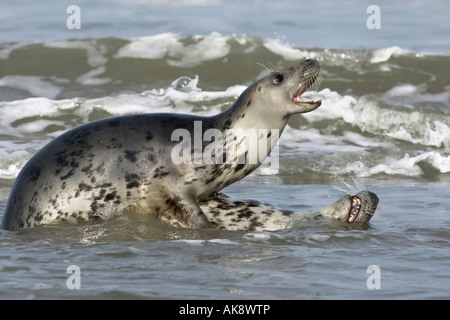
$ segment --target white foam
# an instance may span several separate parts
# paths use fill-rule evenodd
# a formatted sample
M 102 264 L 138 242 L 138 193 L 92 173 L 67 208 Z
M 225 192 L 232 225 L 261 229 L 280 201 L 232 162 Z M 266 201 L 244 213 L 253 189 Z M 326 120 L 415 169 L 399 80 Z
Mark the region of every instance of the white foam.
M 0 124 L 4 133 L 10 133 L 20 135 L 24 132 L 37 132 L 52 124 L 69 128 L 67 124 L 55 119 L 65 114 L 80 116 L 82 123 L 87 122 L 94 109 L 102 109 L 113 115 L 152 112 L 179 112 L 188 113 L 192 112 L 192 108 L 205 103 L 208 107 L 196 112 L 205 115 L 210 115 L 220 112 L 222 105 L 213 102 L 217 99 L 221 101 L 239 96 L 245 88 L 244 86 L 233 86 L 223 91 L 203 91 L 197 87 L 198 78 L 190 79 L 191 83 L 187 83 L 181 91 L 171 87 L 164 89 L 148 91 L 142 94 L 124 94 L 114 97 L 106 97 L 87 100 L 77 99 L 53 100 L 41 97 L 7 102 L 0 102 Z M 189 78 L 183 76 L 184 80 Z
M 386 92 L 384 96 L 387 98 L 394 98 L 400 96 L 410 95 L 419 92 L 417 86 L 410 84 L 403 84 L 394 87 Z
M 37 119 L 39 120 L 31 121 L 33 122 L 24 123 L 16 127 L 23 133 L 36 133 L 45 131 L 46 128 L 53 125 L 61 127 L 64 127 L 65 123 L 63 121 L 51 120 Z
M 348 164 L 344 171 L 347 173 L 351 173 L 361 177 L 367 177 L 382 173 L 390 175 L 417 176 L 425 174 L 419 164 L 422 163 L 426 163 L 441 173 L 446 173 L 450 172 L 450 156 L 445 156 L 435 151 L 431 151 L 429 152 L 424 152 L 418 155 L 411 157 L 408 152 L 402 158 L 398 158 L 387 156 L 383 158 L 383 162 L 370 167 L 361 161 L 352 162 Z
M 338 119 L 342 118 L 345 121 L 349 123 L 354 123 L 356 116 L 353 107 L 357 101 L 356 99 L 348 95 L 343 96 L 334 91 L 326 88 L 314 94 L 317 99 L 322 99 L 322 105 L 317 109 L 313 112 L 307 113 L 302 115 L 306 119 L 311 122 L 315 122 L 320 121 L 326 119 Z M 304 99 L 309 99 L 311 93 L 303 94 Z
M 320 242 L 324 242 L 330 239 L 330 236 L 328 235 L 315 234 L 312 234 L 308 235 L 308 238 L 312 240 Z
M 397 108 L 390 105 L 386 107 L 379 101 L 373 99 L 369 99 L 364 96 L 357 99 L 347 95 L 341 95 L 326 88 L 317 93 L 316 96 L 322 100 L 322 106 L 313 112 L 301 115 L 311 123 L 326 120 L 342 120 L 351 125 L 359 127 L 364 132 L 368 132 L 378 136 L 383 135 L 415 144 L 427 146 L 444 147 L 446 148 L 450 146 L 450 118 L 444 117 L 437 113 L 425 112 L 416 109 L 412 106 L 408 107 L 403 106 Z M 395 88 L 389 91 L 383 98 L 389 101 L 393 95 L 410 95 L 421 91 L 417 87 L 408 85 Z M 419 94 L 415 98 L 411 98 L 415 103 L 418 101 L 427 101 L 427 97 L 424 97 Z M 440 96 L 429 98 L 432 100 L 441 101 L 447 97 Z
M 442 173 L 449 173 L 450 171 L 450 155 L 446 156 L 444 156 L 437 152 L 424 152 L 426 153 L 422 154 L 423 160 L 425 160 Z
M 450 87 L 448 86 L 443 92 L 435 93 L 426 93 L 427 85 L 423 83 L 423 84 L 416 85 L 405 83 L 407 84 L 401 84 L 394 87 L 389 90 L 383 95 L 383 99 L 399 102 L 406 106 L 410 106 L 421 103 L 436 103 L 445 104 L 450 108 Z
M 76 40 L 55 42 L 51 42 L 45 43 L 46 47 L 54 48 L 73 49 L 78 49 L 76 50 L 82 49 L 86 50 L 87 56 L 87 62 L 90 66 L 95 67 L 107 64 L 108 58 L 104 56 L 107 52 L 106 46 L 98 44 L 97 40 L 93 39 L 88 41 L 86 40 Z
M 212 239 L 207 241 L 209 243 L 219 244 L 228 245 L 232 244 L 233 245 L 237 244 L 237 243 L 228 239 Z
M 18 174 L 23 166 L 28 160 L 31 156 L 31 154 L 24 150 L 17 150 L 11 151 L 9 148 L 5 150 L 3 147 L 0 150 L 0 179 L 14 179 Z
M 37 122 L 42 115 L 49 117 L 51 117 L 60 115 L 54 101 L 46 98 L 27 98 L 29 99 L 0 103 L 0 124 L 3 132 L 6 133 L 17 134 L 21 135 L 22 129 L 26 127 L 32 120 L 28 120 L 27 122 L 19 121 L 25 118 L 36 118 Z M 16 121 L 23 123 L 18 125 L 13 125 Z M 30 133 L 30 128 L 24 130 Z M 38 130 L 43 128 L 41 126 Z
M 29 45 L 31 43 L 25 42 L 22 42 L 18 43 L 10 43 L 2 44 L 2 48 L 3 47 L 0 51 L 0 59 L 5 60 L 9 59 L 11 52 L 15 50 Z
M 188 239 L 181 239 L 179 240 L 172 240 L 172 242 L 179 242 L 184 243 L 195 246 L 201 246 L 205 244 L 206 242 L 206 240 Z
M 164 33 L 156 35 L 143 37 L 132 39 L 130 43 L 126 45 L 119 49 L 114 58 L 134 58 L 157 59 L 161 59 L 165 57 L 167 53 L 179 51 L 182 45 L 179 41 L 179 37 L 175 34 L 171 33 Z
M 448 148 L 450 145 L 450 130 L 449 126 L 439 121 L 429 121 L 432 123 L 425 123 L 426 128 L 422 130 L 423 134 L 418 138 L 414 138 L 411 133 L 406 130 L 403 126 L 399 126 L 398 130 L 394 132 L 387 133 L 386 135 L 397 139 L 427 146 L 443 147 Z M 415 114 L 420 115 L 419 112 Z
M 108 83 L 112 81 L 110 78 L 98 78 L 94 77 L 105 72 L 106 71 L 106 67 L 105 66 L 101 66 L 88 72 L 80 76 L 76 79 L 76 81 L 84 85 L 102 85 Z
M 313 52 L 298 49 L 289 44 L 282 43 L 279 39 L 264 39 L 263 46 L 267 49 L 275 54 L 279 55 L 285 59 L 291 61 L 295 60 L 299 60 L 309 58 L 317 58 L 317 54 Z
M 279 171 L 279 166 L 277 165 L 262 165 L 257 169 L 258 174 L 265 176 L 268 175 L 268 176 L 277 174 Z
M 248 233 L 243 236 L 244 239 L 247 240 L 256 241 L 267 240 L 271 238 L 271 234 L 266 232 L 256 232 L 252 233 Z
M 354 132 L 344 132 L 342 137 L 341 135 L 325 134 L 318 129 L 314 128 L 295 129 L 289 126 L 287 126 L 280 138 L 279 142 L 282 149 L 281 154 L 288 153 L 290 149 L 295 151 L 293 152 L 299 154 L 299 150 L 303 150 L 308 153 L 314 150 L 314 152 L 327 153 L 339 151 L 340 152 L 357 152 L 365 149 L 369 147 L 390 146 L 391 143 L 378 140 L 380 139 L 366 137 Z
M 385 163 L 379 164 L 371 168 L 364 169 L 358 173 L 358 176 L 370 176 L 382 173 L 393 175 L 418 176 L 422 174 L 423 172 L 420 167 L 417 166 L 417 158 L 411 158 L 408 153 L 401 159 L 395 159 L 389 160 L 389 158 L 384 159 Z
M 191 44 L 185 47 L 182 52 L 181 59 L 173 60 L 175 59 L 168 59 L 167 61 L 170 65 L 180 67 L 190 67 L 198 65 L 206 61 L 216 60 L 227 56 L 230 51 L 230 47 L 227 42 L 228 38 L 218 33 L 213 33 L 208 36 L 196 36 L 192 38 L 198 41 L 194 44 Z
M 229 37 L 214 32 L 209 35 L 203 36 L 193 36 L 194 43 L 185 45 L 181 36 L 171 33 L 165 33 L 152 36 L 143 37 L 132 39 L 130 43 L 120 48 L 114 58 L 132 58 L 155 59 L 165 59 L 169 65 L 177 67 L 191 67 L 199 65 L 206 61 L 216 60 L 227 56 L 230 50 L 228 42 Z
M 56 98 L 62 90 L 61 88 L 51 83 L 52 82 L 45 81 L 43 77 L 35 76 L 28 76 L 10 75 L 4 77 L 0 79 L 0 86 L 9 87 L 22 90 L 28 92 L 30 95 L 35 96 L 46 97 L 50 99 Z
M 6 164 L 6 165 L 0 162 L 0 179 L 15 179 L 20 171 L 20 169 L 23 165 L 24 164 L 17 165 L 19 164 Z
M 387 62 L 392 56 L 403 55 L 412 53 L 411 51 L 404 49 L 401 48 L 397 46 L 375 50 L 372 53 L 372 57 L 370 58 L 370 62 L 373 63 Z
M 174 112 L 187 112 L 191 111 L 193 106 L 200 103 L 208 103 L 209 101 L 220 100 L 227 98 L 236 98 L 244 91 L 246 87 L 240 85 L 232 86 L 223 91 L 203 91 L 197 87 L 198 78 L 197 76 L 193 79 L 183 77 L 175 80 L 169 88 L 165 89 L 153 90 L 147 91 L 143 93 L 149 100 L 153 100 L 155 104 L 175 107 Z M 220 112 L 221 105 L 216 105 L 215 107 L 208 106 L 208 108 L 203 108 L 203 110 L 196 112 L 202 115 L 212 115 Z M 184 84 L 182 86 L 179 84 L 179 80 L 183 80 Z

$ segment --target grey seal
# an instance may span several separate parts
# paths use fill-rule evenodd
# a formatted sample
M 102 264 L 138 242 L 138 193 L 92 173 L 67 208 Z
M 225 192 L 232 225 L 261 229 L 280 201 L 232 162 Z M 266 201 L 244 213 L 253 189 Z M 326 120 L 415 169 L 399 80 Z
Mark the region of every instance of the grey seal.
M 253 172 L 269 154 L 291 115 L 313 111 L 321 105 L 321 100 L 305 101 L 300 97 L 317 79 L 320 69 L 317 61 L 309 59 L 300 63 L 269 74 L 248 87 L 230 108 L 214 116 L 204 117 L 195 115 L 162 113 L 119 116 L 91 122 L 69 130 L 49 143 L 33 156 L 22 169 L 14 183 L 8 201 L 2 225 L 3 229 L 12 230 L 30 228 L 63 220 L 82 221 L 97 218 L 107 218 L 130 207 L 144 214 L 151 214 L 175 226 L 190 228 L 214 227 L 220 225 L 215 219 L 208 220 L 219 210 L 217 192 Z M 229 135 L 228 131 L 240 131 L 256 130 L 258 141 L 256 145 L 247 143 L 245 135 Z M 188 138 L 200 134 L 203 140 L 194 139 L 194 143 Z M 223 204 L 225 214 L 229 213 L 229 207 Z M 220 139 L 220 134 L 224 134 L 226 138 Z M 252 153 L 259 153 L 255 158 Z
M 251 200 L 237 201 L 233 201 L 225 195 L 220 195 L 212 199 L 199 203 L 204 213 L 208 218 L 209 222 L 219 229 L 223 229 L 237 231 L 276 231 L 294 227 L 307 225 L 311 222 L 323 221 L 328 222 L 339 222 L 342 226 L 349 225 L 363 225 L 368 223 L 375 213 L 379 200 L 375 193 L 365 190 L 352 196 L 348 195 L 344 196 L 332 204 L 317 211 L 307 212 L 300 212 L 289 210 L 284 210 L 269 204 L 259 201 Z

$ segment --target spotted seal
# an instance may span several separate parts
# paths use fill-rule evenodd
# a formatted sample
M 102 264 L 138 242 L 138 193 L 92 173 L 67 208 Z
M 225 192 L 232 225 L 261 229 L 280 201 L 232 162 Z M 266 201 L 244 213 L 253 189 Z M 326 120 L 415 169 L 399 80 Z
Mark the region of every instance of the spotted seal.
M 347 195 L 332 204 L 317 211 L 307 212 L 299 212 L 288 210 L 284 210 L 263 202 L 254 200 L 238 201 L 233 201 L 226 196 L 222 195 L 213 198 L 199 203 L 201 208 L 211 224 L 220 229 L 239 231 L 275 231 L 307 224 L 312 221 L 315 222 L 319 220 L 328 221 L 337 221 L 343 224 L 354 225 L 362 225 L 368 223 L 375 213 L 379 200 L 375 193 L 365 190 L 359 192 L 354 196 Z
M 248 87 L 230 108 L 214 116 L 204 117 L 195 115 L 162 113 L 131 115 L 109 118 L 88 123 L 70 130 L 53 140 L 32 157 L 20 172 L 11 190 L 1 228 L 12 230 L 28 228 L 63 220 L 83 221 L 97 217 L 104 218 L 132 206 L 139 212 L 152 214 L 162 220 L 179 227 L 196 228 L 210 227 L 218 224 L 210 222 L 199 204 L 214 200 L 215 196 L 221 189 L 253 172 L 271 151 L 291 115 L 313 111 L 321 105 L 321 100 L 305 101 L 300 97 L 317 79 L 320 69 L 317 61 L 310 59 L 269 74 Z M 230 135 L 233 143 L 229 143 L 229 135 L 220 140 L 217 135 L 229 130 L 257 130 L 259 143 L 251 146 L 243 140 L 247 137 Z M 210 137 L 190 144 L 189 138 L 197 134 Z M 251 148 L 259 152 L 257 157 L 250 157 Z M 204 157 L 207 152 L 210 156 Z

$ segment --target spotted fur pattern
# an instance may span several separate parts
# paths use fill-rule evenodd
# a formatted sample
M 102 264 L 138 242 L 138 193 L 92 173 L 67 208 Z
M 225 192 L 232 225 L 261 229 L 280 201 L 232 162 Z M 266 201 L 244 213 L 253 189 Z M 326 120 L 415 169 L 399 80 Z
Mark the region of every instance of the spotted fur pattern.
M 186 130 L 191 136 L 195 136 L 195 123 L 201 121 L 203 135 L 207 129 L 217 129 L 223 132 L 228 129 L 265 129 L 268 154 L 277 142 L 271 138 L 273 128 L 281 134 L 291 114 L 310 112 L 320 106 L 320 101 L 308 102 L 293 102 L 293 97 L 298 100 L 298 92 L 303 91 L 313 82 L 319 71 L 318 63 L 313 60 L 308 60 L 266 76 L 247 88 L 230 108 L 215 116 L 210 117 L 176 114 L 152 114 L 132 115 L 105 119 L 89 123 L 73 129 L 58 137 L 43 148 L 26 164 L 13 185 L 2 224 L 3 229 L 15 230 L 33 227 L 62 220 L 81 221 L 96 218 L 107 218 L 128 208 L 146 214 L 152 214 L 164 221 L 181 227 L 198 228 L 218 225 L 218 219 L 209 221 L 203 210 L 214 215 L 209 206 L 200 207 L 199 203 L 209 199 L 226 186 L 241 179 L 255 170 L 264 159 L 260 159 L 255 163 L 248 162 L 248 153 L 239 154 L 247 161 L 243 163 L 233 161 L 211 164 L 190 162 L 174 165 L 171 152 L 179 142 L 172 139 L 172 135 L 176 129 Z M 251 214 L 245 210 L 236 214 L 243 218 Z M 204 151 L 207 143 L 202 142 L 200 152 Z M 260 223 L 255 220 L 253 229 Z M 261 215 L 268 215 L 268 211 L 263 211 Z M 193 151 L 192 160 L 197 155 Z M 212 209 L 216 203 L 210 202 Z
M 362 191 L 352 197 L 348 195 L 343 197 L 332 204 L 319 210 L 310 212 L 300 212 L 288 210 L 284 210 L 263 202 L 253 200 L 243 201 L 233 201 L 226 196 L 220 195 L 206 201 L 200 202 L 200 206 L 210 222 L 217 228 L 222 229 L 241 231 L 275 231 L 289 228 L 310 222 L 323 221 L 338 221 L 344 224 L 363 224 L 369 222 L 376 210 L 378 203 L 378 197 L 373 193 L 369 191 Z M 360 203 L 355 221 L 349 222 L 349 218 L 350 214 L 354 208 L 354 203 L 353 199 L 358 199 Z

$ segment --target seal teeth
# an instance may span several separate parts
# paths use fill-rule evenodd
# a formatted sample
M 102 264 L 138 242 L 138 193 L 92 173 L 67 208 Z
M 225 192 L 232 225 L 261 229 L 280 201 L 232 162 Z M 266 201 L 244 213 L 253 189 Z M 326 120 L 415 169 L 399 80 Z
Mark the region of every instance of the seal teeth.
M 358 216 L 361 206 L 361 199 L 355 196 L 352 197 L 352 202 L 350 211 L 349 213 L 348 222 L 351 223 L 356 220 L 357 216 Z
M 315 84 L 318 77 L 318 75 L 312 75 L 307 81 L 302 84 L 298 90 L 294 93 L 293 98 L 293 102 L 296 103 L 303 103 L 314 104 L 320 102 L 320 100 L 319 99 L 315 99 L 312 101 L 307 101 L 302 99 L 301 96 L 304 92 L 310 88 L 313 84 Z

